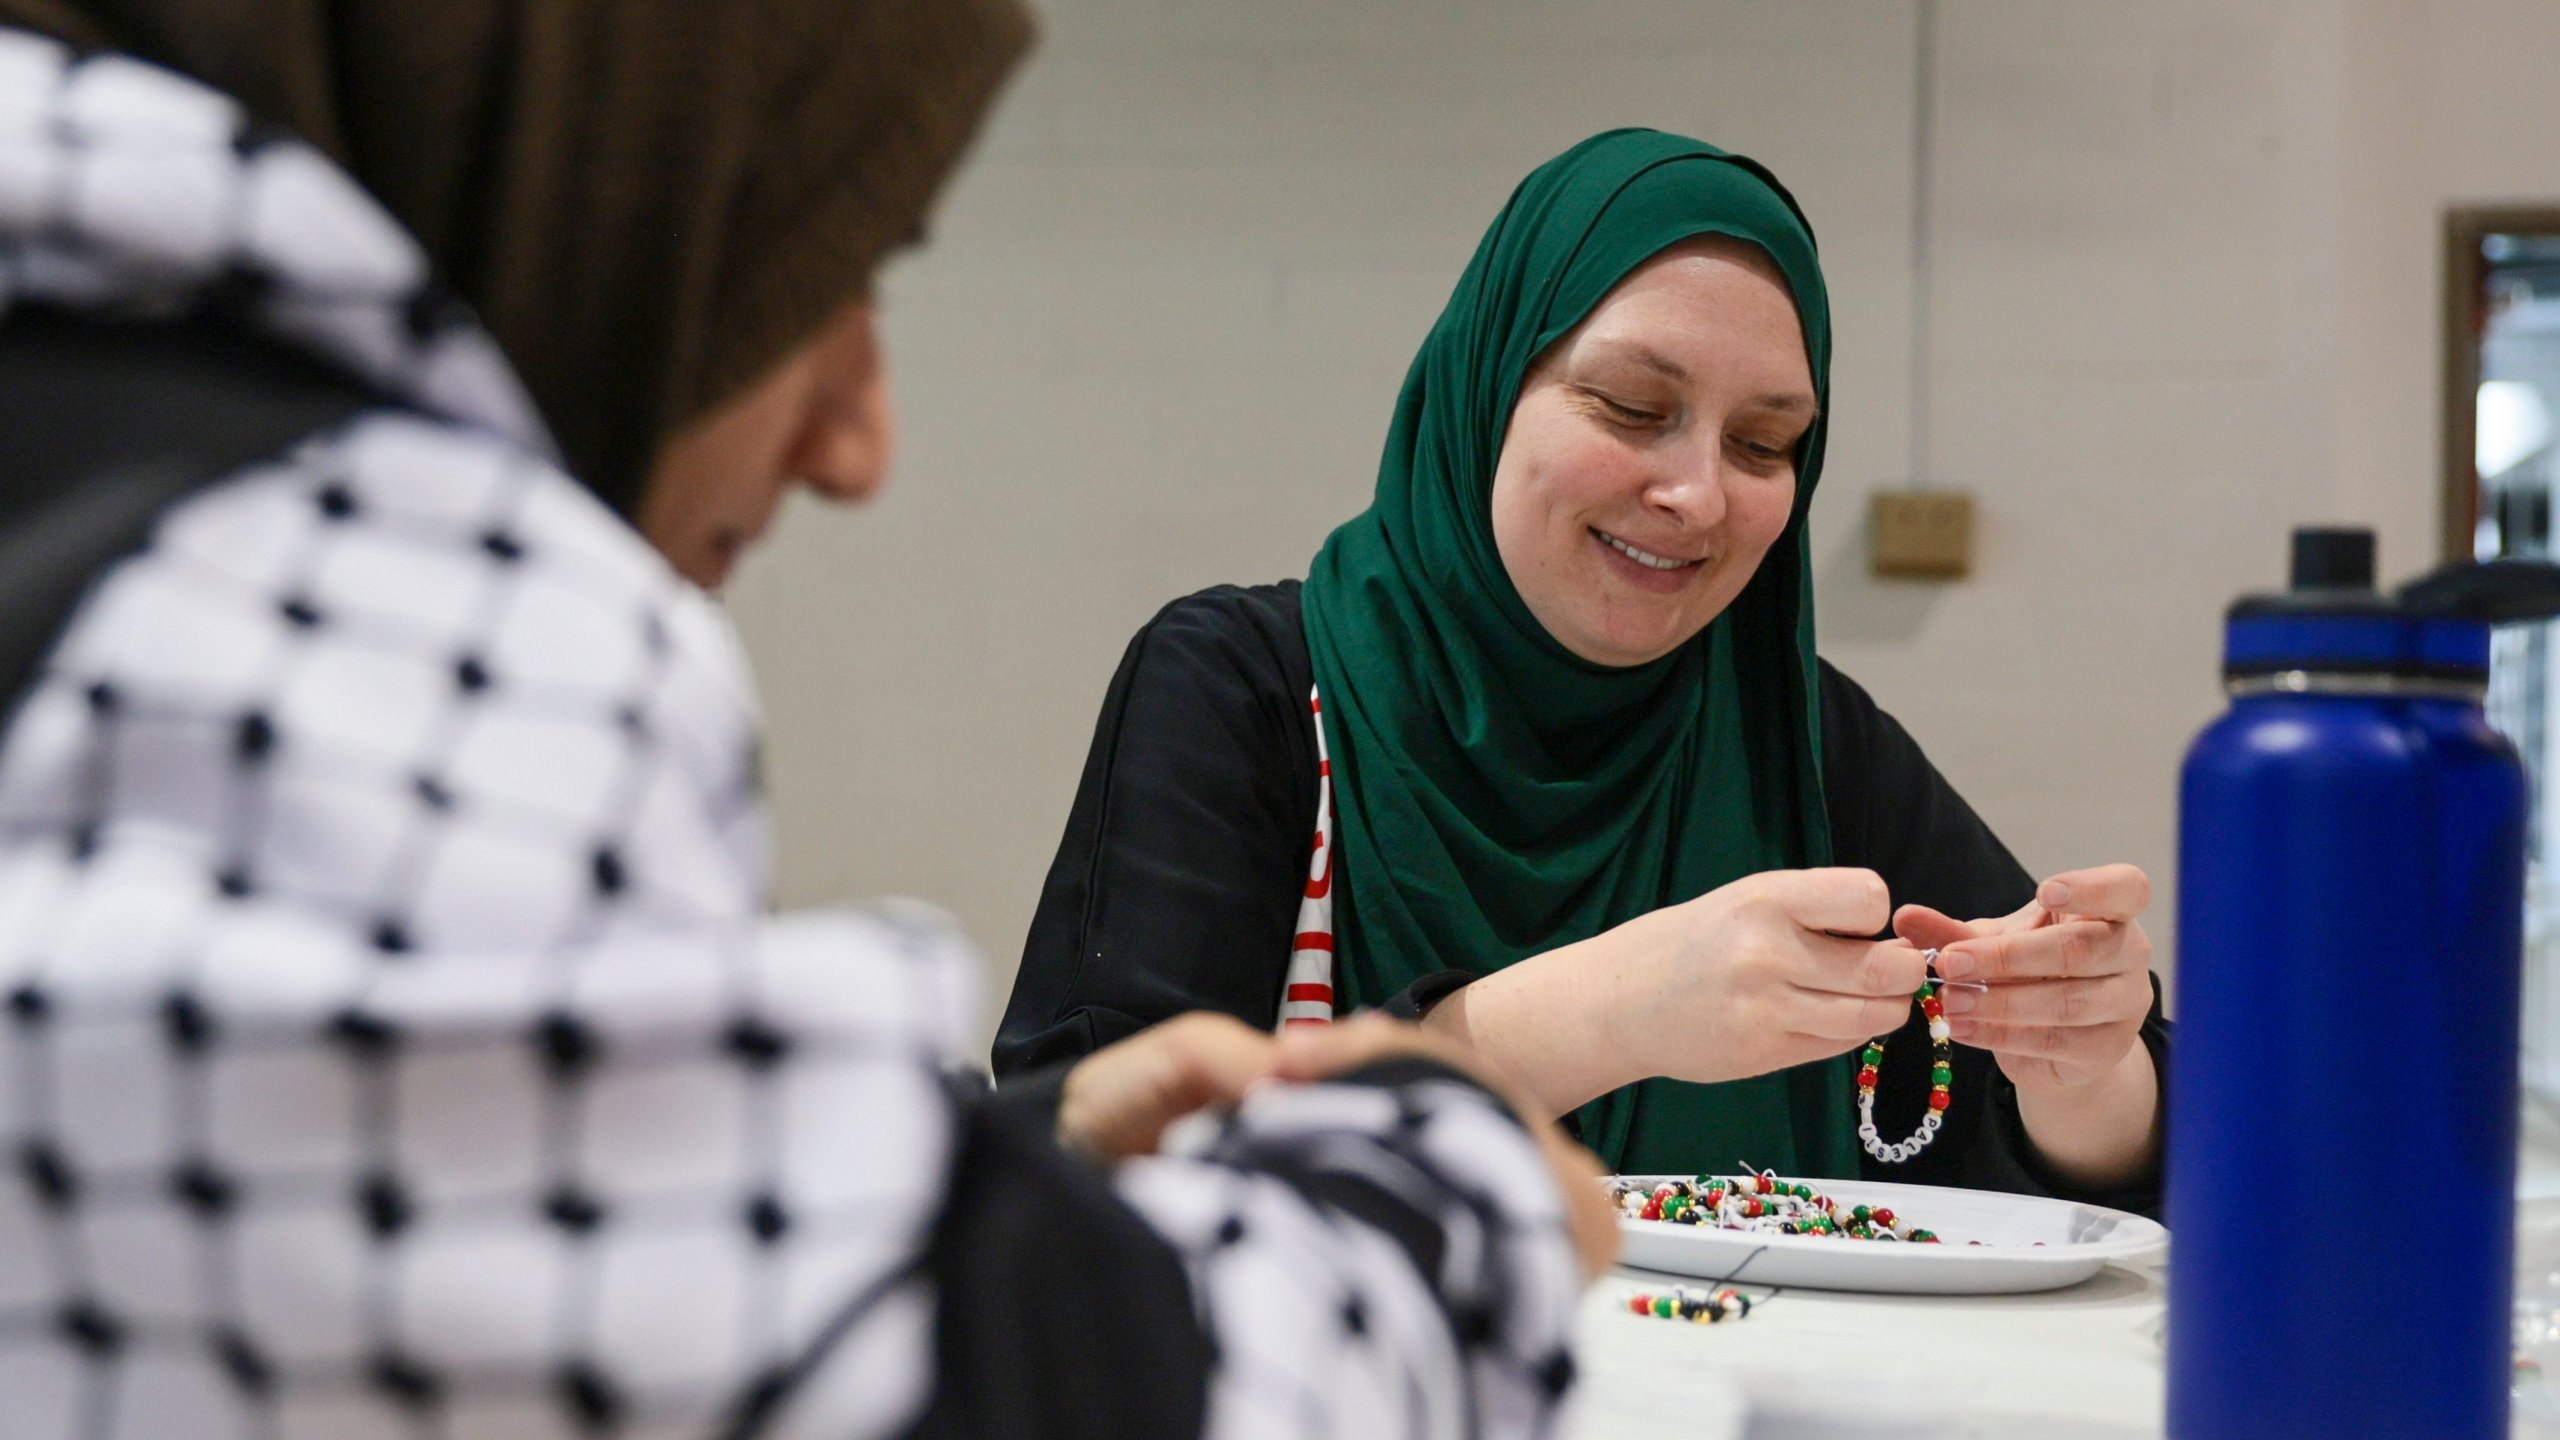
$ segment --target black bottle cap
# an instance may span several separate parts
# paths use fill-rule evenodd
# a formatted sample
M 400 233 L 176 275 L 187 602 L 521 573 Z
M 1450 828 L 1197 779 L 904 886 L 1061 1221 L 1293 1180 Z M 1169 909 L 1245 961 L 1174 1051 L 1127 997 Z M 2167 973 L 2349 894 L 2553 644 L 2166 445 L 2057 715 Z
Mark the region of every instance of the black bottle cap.
M 2302 527 L 2292 532 L 2290 586 L 2294 590 L 2373 590 L 2376 576 L 2376 548 L 2374 531 L 2361 527 Z

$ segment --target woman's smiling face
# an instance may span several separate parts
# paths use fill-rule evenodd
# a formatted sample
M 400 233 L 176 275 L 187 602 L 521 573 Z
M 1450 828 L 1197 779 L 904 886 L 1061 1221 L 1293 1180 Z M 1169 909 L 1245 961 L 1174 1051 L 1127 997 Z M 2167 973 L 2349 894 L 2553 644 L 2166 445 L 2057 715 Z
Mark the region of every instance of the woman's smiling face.
M 1704 629 L 1742 590 L 1792 514 L 1798 446 L 1816 417 L 1817 400 L 1795 304 L 1773 263 L 1755 245 L 1708 236 L 1669 248 L 1626 276 L 1585 320 L 1535 361 L 1511 416 L 1492 485 L 1491 518 L 1498 551 L 1520 596 L 1544 628 L 1576 655 L 1611 667 L 1637 665 L 1669 653 Z

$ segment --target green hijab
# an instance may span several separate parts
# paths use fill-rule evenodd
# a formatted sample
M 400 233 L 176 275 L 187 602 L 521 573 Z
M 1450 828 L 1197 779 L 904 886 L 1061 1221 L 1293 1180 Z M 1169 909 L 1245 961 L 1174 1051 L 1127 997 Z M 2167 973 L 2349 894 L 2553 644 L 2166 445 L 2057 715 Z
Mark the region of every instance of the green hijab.
M 1530 365 L 1632 271 L 1669 245 L 1711 233 L 1743 239 L 1768 252 L 1794 295 L 1816 389 L 1827 414 L 1828 306 L 1811 230 L 1777 180 L 1756 163 L 1682 136 L 1622 129 L 1588 139 L 1528 175 L 1486 234 L 1404 380 L 1370 509 L 1329 536 L 1304 587 L 1304 614 L 1336 787 L 1338 978 L 1352 1004 L 1376 1004 L 1435 970 L 1492 971 L 1762 870 L 1828 864 L 1806 514 L 1820 472 L 1825 426 L 1818 418 L 1801 445 L 1794 515 L 1749 584 L 1699 636 L 1659 661 L 1621 669 L 1578 658 L 1534 620 L 1506 573 L 1491 531 L 1489 490 L 1509 415 Z M 1817 1177 L 1856 1174 L 1850 1065 L 1846 1058 L 1714 1086 L 1652 1078 L 1596 1099 L 1577 1113 L 1581 1135 L 1612 1169 L 1628 1173 L 1731 1171 L 1746 1164 Z

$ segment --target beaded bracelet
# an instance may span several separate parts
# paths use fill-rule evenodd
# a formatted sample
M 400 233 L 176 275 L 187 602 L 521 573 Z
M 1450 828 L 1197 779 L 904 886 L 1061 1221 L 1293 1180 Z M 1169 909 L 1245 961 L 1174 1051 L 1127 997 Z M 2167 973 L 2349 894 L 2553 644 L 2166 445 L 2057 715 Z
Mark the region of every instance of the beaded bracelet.
M 1899 1143 L 1884 1143 L 1874 1123 L 1874 1101 L 1879 1072 L 1885 1050 L 1885 1038 L 1872 1039 L 1862 1053 L 1856 1079 L 1860 1142 L 1865 1151 L 1884 1163 L 1901 1163 L 1918 1155 L 1936 1138 L 1951 1100 L 1952 1062 L 1951 1032 L 1943 1012 L 1939 982 L 1933 977 L 1925 979 L 1916 997 L 1932 1042 L 1931 1089 L 1923 1116 L 1915 1133 Z M 1924 964 L 1933 966 L 1939 951 L 1930 948 L 1923 956 Z
M 1730 1288 L 1709 1292 L 1676 1285 L 1671 1291 L 1660 1294 L 1638 1292 L 1628 1298 L 1628 1308 L 1635 1314 L 1707 1324 L 1747 1317 L 1753 1305 L 1750 1297 Z
M 1736 1231 L 1926 1244 L 1941 1243 L 1934 1232 L 1905 1223 L 1887 1206 L 1845 1205 L 1802 1184 L 1778 1180 L 1773 1171 L 1753 1175 L 1662 1181 L 1650 1187 L 1622 1178 L 1610 1180 L 1610 1192 L 1623 1217 L 1679 1224 L 1704 1225 Z

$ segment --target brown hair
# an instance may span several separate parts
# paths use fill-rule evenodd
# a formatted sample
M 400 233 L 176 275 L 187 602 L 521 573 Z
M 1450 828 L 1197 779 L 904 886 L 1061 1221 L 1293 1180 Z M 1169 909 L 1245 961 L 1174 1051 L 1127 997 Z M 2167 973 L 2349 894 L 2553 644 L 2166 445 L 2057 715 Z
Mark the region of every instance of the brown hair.
M 629 514 L 661 439 L 759 377 L 867 285 L 889 251 L 920 238 L 927 210 L 1033 32 L 1020 0 L 0 0 L 0 18 L 82 45 L 121 50 L 193 75 L 331 153 L 421 239 L 443 279 L 478 311 L 531 389 L 579 477 Z

